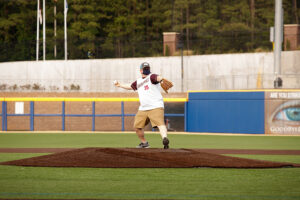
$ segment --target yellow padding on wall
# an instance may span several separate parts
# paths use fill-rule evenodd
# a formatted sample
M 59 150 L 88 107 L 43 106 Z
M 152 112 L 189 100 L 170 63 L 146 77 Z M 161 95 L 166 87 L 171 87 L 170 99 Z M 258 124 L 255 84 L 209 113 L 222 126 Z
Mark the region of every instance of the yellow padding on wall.
M 243 90 L 191 90 L 186 93 L 194 93 L 199 92 L 197 93 L 206 92 L 300 92 L 300 89 L 252 89 L 246 90 L 247 89 Z
M 54 97 L 11 97 L 0 97 L 0 101 L 75 101 L 79 102 L 86 101 L 90 102 L 94 101 L 109 102 L 122 102 L 120 101 L 129 102 L 135 102 L 139 101 L 139 98 L 72 98 Z M 188 100 L 185 98 L 164 98 L 164 101 L 167 102 L 185 102 Z

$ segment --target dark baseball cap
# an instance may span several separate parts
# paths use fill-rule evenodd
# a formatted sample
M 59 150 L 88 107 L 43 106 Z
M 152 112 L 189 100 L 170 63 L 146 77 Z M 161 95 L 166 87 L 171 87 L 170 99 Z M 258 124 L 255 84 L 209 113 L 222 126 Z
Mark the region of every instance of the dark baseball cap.
M 147 67 L 147 68 L 151 68 L 150 67 L 149 63 L 145 62 L 140 65 L 140 69 L 143 69 Z

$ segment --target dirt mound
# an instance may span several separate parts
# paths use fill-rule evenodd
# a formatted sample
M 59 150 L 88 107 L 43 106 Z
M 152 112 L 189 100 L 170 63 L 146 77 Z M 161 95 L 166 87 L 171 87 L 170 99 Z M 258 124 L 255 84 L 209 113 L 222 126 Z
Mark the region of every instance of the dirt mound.
M 42 156 L 6 162 L 0 163 L 3 165 L 31 166 L 42 167 L 82 167 L 105 168 L 188 168 L 201 167 L 224 168 L 268 168 L 291 167 L 299 167 L 297 164 L 273 162 L 239 158 L 208 153 L 197 150 L 189 149 L 157 149 L 153 148 L 147 149 L 125 148 L 84 148 L 82 149 L 78 149 Z

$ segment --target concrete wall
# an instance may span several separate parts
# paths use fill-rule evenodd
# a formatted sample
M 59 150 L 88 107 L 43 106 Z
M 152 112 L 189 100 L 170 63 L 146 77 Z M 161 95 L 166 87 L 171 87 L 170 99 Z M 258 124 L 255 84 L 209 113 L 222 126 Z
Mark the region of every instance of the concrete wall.
M 275 78 L 273 74 L 273 53 L 245 53 L 243 54 L 231 54 L 188 56 L 183 56 L 183 64 L 184 80 L 181 79 L 181 57 L 159 57 L 139 58 L 117 59 L 108 59 L 57 61 L 40 61 L 14 62 L 0 63 L 0 91 L 38 91 L 59 92 L 70 91 L 93 92 L 120 92 L 124 90 L 113 87 L 112 80 L 118 80 L 127 83 L 131 83 L 139 77 L 139 65 L 143 62 L 149 62 L 152 68 L 152 72 L 162 75 L 164 77 L 173 81 L 174 85 L 170 92 L 184 92 L 188 90 L 238 89 L 273 88 L 273 82 Z M 300 88 L 300 51 L 286 51 L 282 53 L 282 70 L 283 88 Z

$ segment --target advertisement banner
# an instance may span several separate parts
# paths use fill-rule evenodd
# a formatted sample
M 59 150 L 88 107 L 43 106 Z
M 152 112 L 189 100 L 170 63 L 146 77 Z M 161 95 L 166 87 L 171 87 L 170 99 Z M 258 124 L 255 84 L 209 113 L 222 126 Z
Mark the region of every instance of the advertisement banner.
M 300 135 L 300 91 L 274 91 L 270 92 L 265 92 L 265 134 L 296 134 Z

